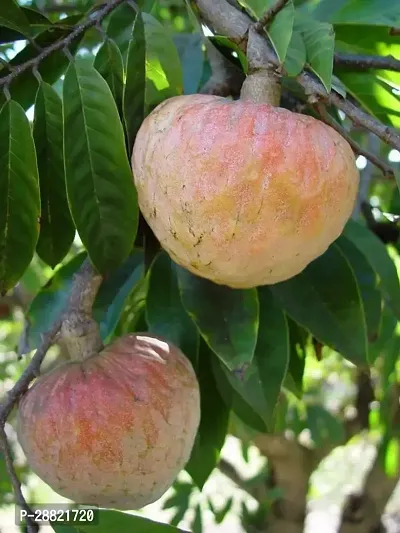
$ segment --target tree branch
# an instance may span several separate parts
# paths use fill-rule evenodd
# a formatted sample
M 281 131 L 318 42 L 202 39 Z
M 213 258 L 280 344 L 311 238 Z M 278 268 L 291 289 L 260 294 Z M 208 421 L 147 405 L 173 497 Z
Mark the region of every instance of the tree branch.
M 352 148 L 358 155 L 362 155 L 374 165 L 381 170 L 386 178 L 394 179 L 394 171 L 390 165 L 381 160 L 376 156 L 372 153 L 364 149 L 355 141 L 351 137 L 349 133 L 330 116 L 323 104 L 318 104 L 315 106 L 323 121 L 334 129 L 344 138 L 345 138 Z
M 259 32 L 261 32 L 287 4 L 289 0 L 277 0 L 276 4 L 270 7 L 259 20 L 255 25 L 254 23 L 254 29 Z
M 8 87 L 14 79 L 27 70 L 37 68 L 43 60 L 54 52 L 68 47 L 74 40 L 77 37 L 83 33 L 88 29 L 101 23 L 106 16 L 108 15 L 121 4 L 128 0 L 110 0 L 107 4 L 96 12 L 92 14 L 92 16 L 79 25 L 66 37 L 56 42 L 43 50 L 35 57 L 19 65 L 14 67 L 10 74 L 0 78 L 0 87 Z
M 400 134 L 393 129 L 386 126 L 334 91 L 328 94 L 323 85 L 308 73 L 303 72 L 296 78 L 313 104 L 320 100 L 326 103 L 333 104 L 344 112 L 354 123 L 371 132 L 396 149 L 400 150 Z M 250 27 L 253 23 L 252 19 L 246 14 L 237 10 L 225 0 L 195 0 L 203 19 L 207 21 L 209 26 L 237 42 L 242 42 Z M 276 55 L 270 47 L 266 36 L 257 33 L 258 41 L 254 43 L 264 55 L 268 57 L 268 61 L 276 68 L 278 72 L 282 72 L 282 67 Z
M 334 64 L 338 66 L 343 66 L 348 67 L 352 70 L 363 70 L 371 68 L 372 69 L 379 69 L 390 70 L 400 72 L 400 61 L 392 56 L 376 56 L 340 53 L 335 53 L 334 58 Z

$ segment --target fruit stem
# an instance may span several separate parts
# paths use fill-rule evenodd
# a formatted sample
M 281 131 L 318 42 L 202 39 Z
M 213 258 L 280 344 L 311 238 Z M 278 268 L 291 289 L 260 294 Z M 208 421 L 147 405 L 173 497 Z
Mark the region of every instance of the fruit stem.
M 92 318 L 92 310 L 95 299 L 103 278 L 94 268 L 92 264 L 87 260 L 81 269 L 76 275 L 74 280 L 73 287 L 67 311 L 63 319 L 60 333 L 67 349 L 69 355 L 72 360 L 83 360 L 99 353 L 103 347 L 99 326 L 96 321 Z
M 265 45 L 264 38 L 251 26 L 249 30 L 247 46 L 248 70 L 248 74 L 242 86 L 240 98 L 243 100 L 250 100 L 255 103 L 266 103 L 277 107 L 280 103 L 281 93 L 281 86 L 280 79 L 272 63 L 272 50 Z

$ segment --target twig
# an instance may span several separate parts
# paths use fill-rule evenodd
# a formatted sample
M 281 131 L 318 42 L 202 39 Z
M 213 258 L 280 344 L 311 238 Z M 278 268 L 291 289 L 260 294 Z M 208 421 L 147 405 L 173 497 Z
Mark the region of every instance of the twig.
M 394 36 L 396 36 L 400 35 L 400 28 L 391 28 L 389 32 L 389 35 Z
M 371 68 L 374 69 L 379 69 L 390 70 L 400 72 L 400 61 L 392 56 L 378 56 L 364 55 L 340 53 L 335 53 L 334 58 L 334 65 L 350 67 L 353 70 L 362 70 Z
M 64 49 L 70 45 L 74 40 L 77 37 L 93 26 L 94 26 L 100 22 L 118 6 L 128 0 L 111 0 L 92 17 L 80 24 L 66 37 L 56 42 L 45 49 L 35 57 L 19 65 L 15 66 L 12 72 L 6 76 L 0 78 L 0 86 L 7 86 L 22 73 L 39 65 L 43 60 L 57 50 Z
M 391 166 L 380 159 L 372 153 L 362 148 L 350 135 L 345 128 L 340 125 L 334 120 L 331 117 L 323 104 L 316 104 L 316 108 L 323 121 L 334 129 L 344 138 L 345 138 L 352 148 L 356 153 L 363 156 L 383 172 L 384 176 L 388 178 L 394 178 L 394 172 Z
M 333 91 L 329 95 L 323 85 L 308 73 L 304 72 L 297 77 L 298 83 L 302 86 L 308 96 L 313 98 L 313 104 L 320 100 L 335 105 L 340 109 L 356 124 L 373 133 L 394 148 L 400 150 L 400 134 L 388 127 Z M 224 0 L 195 0 L 196 4 L 200 11 L 202 16 L 216 32 L 222 33 L 235 41 L 241 41 L 248 32 L 249 26 L 254 24 L 252 19 L 246 14 L 236 9 Z M 270 47 L 266 35 L 256 34 L 259 40 L 257 44 L 261 50 L 265 50 L 269 55 L 269 62 L 278 68 L 282 68 L 278 59 Z
M 334 105 L 341 110 L 356 124 L 378 136 L 382 140 L 396 149 L 400 151 L 400 135 L 393 129 L 383 124 L 379 121 L 334 91 L 328 94 L 323 86 L 308 73 L 304 72 L 297 77 L 297 80 L 304 89 L 307 94 L 313 96 L 316 101 L 320 100 Z
M 4 456 L 6 466 L 13 488 L 16 502 L 22 509 L 26 510 L 28 514 L 27 519 L 27 533 L 37 533 L 40 529 L 35 522 L 30 519 L 28 515 L 32 515 L 32 510 L 26 502 L 21 489 L 21 485 L 13 465 L 11 448 L 8 442 L 4 427 L 0 425 L 0 448 Z
M 289 0 L 277 0 L 276 4 L 270 7 L 259 20 L 258 22 L 254 24 L 254 29 L 259 32 L 261 32 L 273 19 L 281 10 L 285 7 Z

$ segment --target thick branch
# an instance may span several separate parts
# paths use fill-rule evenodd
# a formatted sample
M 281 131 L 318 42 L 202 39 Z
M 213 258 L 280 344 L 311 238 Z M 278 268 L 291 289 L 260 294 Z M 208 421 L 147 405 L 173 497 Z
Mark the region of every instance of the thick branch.
M 273 19 L 281 10 L 285 7 L 289 0 L 277 0 L 276 4 L 270 7 L 259 20 L 255 25 L 254 23 L 254 29 L 259 32 L 263 30 Z
M 356 124 L 373 133 L 394 148 L 400 150 L 400 135 L 393 129 L 386 126 L 335 92 L 328 94 L 322 84 L 308 73 L 304 72 L 297 77 L 298 83 L 302 86 L 306 93 L 315 103 L 319 100 L 332 104 L 340 109 Z M 243 37 L 247 34 L 249 27 L 253 22 L 249 16 L 239 11 L 224 0 L 195 0 L 203 19 L 216 31 L 228 36 L 236 42 L 243 42 Z M 269 54 L 269 60 L 278 70 L 281 66 L 277 57 L 270 47 L 266 36 L 258 34 L 257 46 Z
M 352 70 L 363 70 L 371 68 L 372 69 L 377 69 L 390 70 L 400 72 L 400 61 L 392 56 L 374 56 L 357 54 L 335 53 L 334 60 L 334 65 L 348 67 Z
M 374 165 L 378 168 L 383 172 L 384 176 L 391 179 L 394 178 L 394 172 L 391 166 L 385 162 L 380 159 L 372 153 L 368 151 L 363 149 L 350 135 L 344 128 L 331 118 L 324 105 L 318 104 L 316 107 L 320 116 L 325 123 L 329 125 L 337 131 L 344 138 L 345 138 L 352 148 L 355 153 L 362 155 Z
M 111 0 L 103 7 L 96 12 L 89 18 L 79 25 L 66 37 L 58 41 L 46 48 L 35 57 L 19 65 L 14 67 L 11 73 L 1 78 L 0 79 L 0 87 L 7 87 L 16 78 L 22 73 L 28 70 L 37 68 L 43 60 L 54 52 L 66 48 L 80 35 L 88 29 L 101 23 L 105 17 L 111 13 L 114 9 L 127 0 Z

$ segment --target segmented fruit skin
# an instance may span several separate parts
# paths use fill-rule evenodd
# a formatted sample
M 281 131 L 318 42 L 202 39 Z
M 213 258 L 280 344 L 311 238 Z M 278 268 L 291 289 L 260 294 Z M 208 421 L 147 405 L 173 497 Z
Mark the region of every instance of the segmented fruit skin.
M 193 273 L 218 283 L 238 288 L 247 288 L 280 282 L 298 274 L 313 260 L 324 253 L 329 246 L 341 233 L 353 210 L 359 185 L 359 175 L 352 150 L 346 140 L 330 127 L 311 117 L 268 105 L 207 95 L 190 95 L 171 98 L 158 106 L 144 121 L 137 135 L 132 155 L 133 174 L 142 213 L 163 247 L 176 262 Z
M 198 383 L 191 364 L 178 348 L 158 337 L 144 333 L 121 337 L 97 355 L 82 362 L 67 362 L 39 378 L 23 397 L 18 410 L 18 437 L 32 470 L 58 493 L 76 502 L 120 509 L 137 509 L 155 501 L 171 486 L 179 472 L 189 459 L 200 420 L 200 399 Z

